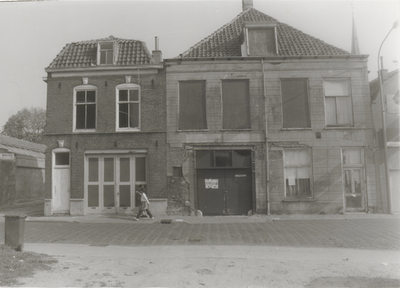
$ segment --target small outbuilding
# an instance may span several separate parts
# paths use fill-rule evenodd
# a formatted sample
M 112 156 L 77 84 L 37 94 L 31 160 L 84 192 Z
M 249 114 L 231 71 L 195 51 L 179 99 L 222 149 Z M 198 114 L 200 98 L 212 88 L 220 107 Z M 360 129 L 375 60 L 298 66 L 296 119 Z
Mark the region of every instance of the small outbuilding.
M 43 199 L 44 195 L 45 171 L 45 154 L 46 146 L 42 144 L 38 144 L 3 135 L 0 134 L 0 206 L 11 205 L 18 203 L 36 200 Z

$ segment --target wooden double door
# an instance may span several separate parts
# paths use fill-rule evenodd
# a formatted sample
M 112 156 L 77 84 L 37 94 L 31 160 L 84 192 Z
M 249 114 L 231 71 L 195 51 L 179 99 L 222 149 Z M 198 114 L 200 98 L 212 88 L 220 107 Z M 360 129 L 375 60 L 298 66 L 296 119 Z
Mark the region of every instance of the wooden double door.
M 249 211 L 253 209 L 252 180 L 252 171 L 248 168 L 233 168 L 229 169 L 197 169 L 197 183 L 198 205 L 198 209 L 205 215 L 247 215 Z

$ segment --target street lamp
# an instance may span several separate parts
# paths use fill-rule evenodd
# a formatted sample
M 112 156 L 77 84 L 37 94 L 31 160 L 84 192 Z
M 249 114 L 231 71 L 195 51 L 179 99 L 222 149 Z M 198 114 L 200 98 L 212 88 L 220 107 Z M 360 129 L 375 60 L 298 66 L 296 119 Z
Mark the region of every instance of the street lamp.
M 378 73 L 379 87 L 379 91 L 381 99 L 382 130 L 382 134 L 384 149 L 384 155 L 385 173 L 386 189 L 387 193 L 388 205 L 388 212 L 390 215 L 392 210 L 391 203 L 391 199 L 390 182 L 389 178 L 388 155 L 387 147 L 386 128 L 386 109 L 383 96 L 384 91 L 383 90 L 382 70 L 379 59 L 380 59 L 380 55 L 381 49 L 385 41 L 391 32 L 393 30 L 397 28 L 398 24 L 397 20 L 393 25 L 391 29 L 386 36 L 382 42 L 379 49 L 378 54 Z

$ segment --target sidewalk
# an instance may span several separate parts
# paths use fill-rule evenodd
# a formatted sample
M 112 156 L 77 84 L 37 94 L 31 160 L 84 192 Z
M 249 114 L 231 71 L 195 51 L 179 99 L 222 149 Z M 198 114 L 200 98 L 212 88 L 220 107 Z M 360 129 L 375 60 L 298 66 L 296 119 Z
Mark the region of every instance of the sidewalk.
M 162 220 L 170 220 L 173 222 L 184 222 L 193 224 L 230 223 L 261 223 L 270 221 L 291 220 L 343 220 L 366 219 L 400 219 L 400 214 L 393 215 L 389 214 L 352 213 L 347 213 L 343 215 L 337 214 L 327 214 L 323 215 L 315 214 L 302 214 L 280 215 L 267 215 L 239 216 L 209 216 L 199 217 L 195 216 L 163 215 L 155 215 L 155 221 L 148 218 L 143 218 L 139 221 L 134 221 L 135 215 L 125 214 L 105 214 L 95 215 L 73 216 L 44 216 L 40 211 L 43 201 L 35 201 L 35 202 L 5 207 L 0 207 L 0 223 L 5 221 L 4 215 L 15 214 L 24 214 L 28 215 L 25 221 L 36 222 L 60 222 L 83 223 L 151 223 L 158 222 Z

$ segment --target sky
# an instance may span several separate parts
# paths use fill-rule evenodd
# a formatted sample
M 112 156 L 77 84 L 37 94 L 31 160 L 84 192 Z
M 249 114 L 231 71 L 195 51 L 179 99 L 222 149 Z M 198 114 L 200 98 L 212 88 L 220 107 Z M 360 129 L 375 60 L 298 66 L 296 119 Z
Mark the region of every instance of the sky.
M 9 117 L 25 107 L 46 107 L 46 83 L 42 80 L 46 75 L 45 69 L 67 43 L 107 37 L 111 35 L 121 38 L 145 41 L 149 50 L 154 50 L 155 37 L 159 37 L 159 47 L 165 59 L 176 57 L 198 42 L 235 18 L 242 10 L 242 0 L 207 1 L 199 0 L 172 1 L 168 0 L 158 1 L 149 0 L 143 1 L 132 0 L 118 1 L 65 1 L 4 2 L 0 0 L 0 132 Z M 291 1 L 277 0 L 253 0 L 253 7 L 263 13 L 336 47 L 351 51 L 352 14 L 354 16 L 360 50 L 360 54 L 368 54 L 369 81 L 377 77 L 377 61 L 379 47 L 393 25 L 399 18 L 399 0 L 358 0 L 354 1 L 346 0 Z M 382 47 L 380 55 L 383 56 L 383 66 L 390 71 L 398 68 L 400 27 L 391 32 Z

